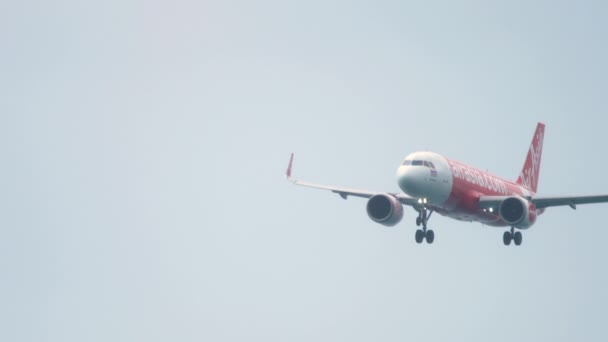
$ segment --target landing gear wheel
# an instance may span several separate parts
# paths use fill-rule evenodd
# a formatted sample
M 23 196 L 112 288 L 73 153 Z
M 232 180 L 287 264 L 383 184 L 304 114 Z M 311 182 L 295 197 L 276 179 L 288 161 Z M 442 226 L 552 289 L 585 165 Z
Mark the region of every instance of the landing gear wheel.
M 422 243 L 425 234 L 424 233 L 422 230 L 418 229 L 415 234 L 415 239 L 418 244 Z
M 426 240 L 428 244 L 432 244 L 434 240 L 434 231 L 432 230 L 427 230 L 425 236 L 426 234 Z
M 515 245 L 517 246 L 521 245 L 522 241 L 522 236 L 521 232 L 518 231 L 514 233 L 513 238 Z
M 422 222 L 421 217 L 417 217 L 416 220 L 416 225 L 419 226 L 420 226 Z
M 512 238 L 513 240 L 513 236 L 509 231 L 505 231 L 503 235 L 503 242 L 506 246 L 510 245 Z

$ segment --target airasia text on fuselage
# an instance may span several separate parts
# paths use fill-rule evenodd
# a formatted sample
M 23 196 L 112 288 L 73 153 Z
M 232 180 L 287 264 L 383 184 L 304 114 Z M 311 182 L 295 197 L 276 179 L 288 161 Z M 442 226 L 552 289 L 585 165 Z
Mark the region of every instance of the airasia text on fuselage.
M 452 171 L 453 177 L 463 180 L 471 184 L 477 185 L 495 193 L 506 195 L 508 194 L 507 186 L 504 181 L 500 179 L 487 174 L 461 163 L 449 160 L 449 163 Z

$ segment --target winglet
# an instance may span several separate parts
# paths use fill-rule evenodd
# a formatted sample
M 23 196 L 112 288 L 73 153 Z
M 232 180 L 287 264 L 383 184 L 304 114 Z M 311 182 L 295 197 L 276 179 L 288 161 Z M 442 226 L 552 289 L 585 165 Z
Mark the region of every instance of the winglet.
M 285 175 L 288 180 L 291 180 L 292 172 L 292 165 L 293 163 L 294 153 L 291 153 L 291 155 L 287 170 Z

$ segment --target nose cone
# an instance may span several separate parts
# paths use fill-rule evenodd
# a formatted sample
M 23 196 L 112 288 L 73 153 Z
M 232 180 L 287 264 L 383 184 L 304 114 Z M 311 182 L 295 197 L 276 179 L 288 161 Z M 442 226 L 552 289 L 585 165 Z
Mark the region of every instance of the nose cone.
M 402 191 L 403 191 L 410 196 L 415 197 L 424 197 L 425 179 L 425 175 L 422 169 L 418 167 L 401 166 L 398 170 L 397 173 L 398 184 Z

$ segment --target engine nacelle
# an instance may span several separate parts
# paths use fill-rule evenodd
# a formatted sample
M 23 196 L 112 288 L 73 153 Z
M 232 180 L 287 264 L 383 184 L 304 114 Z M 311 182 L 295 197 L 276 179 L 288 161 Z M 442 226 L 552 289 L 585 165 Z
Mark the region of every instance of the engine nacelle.
M 371 197 L 367 203 L 367 214 L 372 220 L 386 226 L 394 226 L 402 220 L 403 216 L 403 204 L 396 198 L 388 194 L 379 194 Z
M 512 226 L 519 228 L 527 228 L 534 224 L 536 217 L 536 210 L 533 204 L 532 204 L 527 200 L 521 197 L 509 197 L 502 201 L 499 206 L 499 214 L 502 220 Z

